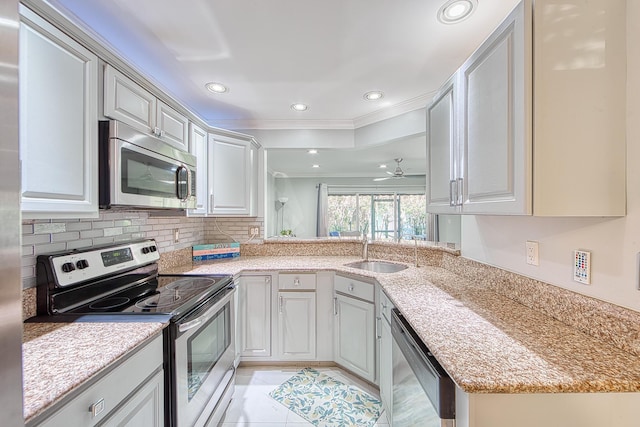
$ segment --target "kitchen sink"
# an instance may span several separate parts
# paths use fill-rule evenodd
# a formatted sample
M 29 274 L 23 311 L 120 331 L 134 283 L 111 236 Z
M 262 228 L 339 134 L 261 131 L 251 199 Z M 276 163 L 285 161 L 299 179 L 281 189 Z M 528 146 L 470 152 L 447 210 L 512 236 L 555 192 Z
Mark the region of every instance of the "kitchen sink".
M 354 263 L 345 264 L 345 266 L 358 269 L 381 273 L 392 273 L 400 271 L 405 269 L 408 267 L 405 265 L 382 261 L 359 261 Z

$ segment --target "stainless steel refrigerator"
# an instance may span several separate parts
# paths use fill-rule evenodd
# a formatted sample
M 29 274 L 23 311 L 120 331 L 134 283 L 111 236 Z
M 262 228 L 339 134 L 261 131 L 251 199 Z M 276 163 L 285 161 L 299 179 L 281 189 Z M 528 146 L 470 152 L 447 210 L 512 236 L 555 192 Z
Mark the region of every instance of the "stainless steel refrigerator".
M 1 0 L 0 5 L 0 91 L 0 388 L 0 413 L 2 418 L 1 425 L 9 427 L 24 425 L 22 403 L 22 354 L 21 350 L 22 338 L 22 294 L 20 262 L 21 252 L 20 179 L 18 131 L 18 37 L 19 31 L 18 0 Z

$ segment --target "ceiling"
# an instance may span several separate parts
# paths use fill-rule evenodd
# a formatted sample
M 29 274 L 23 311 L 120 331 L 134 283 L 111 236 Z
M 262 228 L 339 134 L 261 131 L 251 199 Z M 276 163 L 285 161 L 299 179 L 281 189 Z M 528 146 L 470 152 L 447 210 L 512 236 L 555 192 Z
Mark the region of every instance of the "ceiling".
M 454 25 L 446 25 L 436 21 L 437 12 L 446 0 L 188 0 L 48 0 L 54 5 L 72 15 L 104 43 L 118 53 L 148 79 L 211 125 L 234 129 L 304 128 L 309 129 L 352 129 L 392 115 L 424 107 L 439 87 L 506 16 L 518 0 L 479 0 L 475 13 L 465 21 Z M 230 87 L 226 94 L 213 94 L 205 89 L 205 82 L 220 82 Z M 373 90 L 384 91 L 384 97 L 377 101 L 366 101 L 362 94 Z M 289 105 L 298 102 L 309 104 L 306 112 L 294 112 Z
M 316 154 L 311 154 L 305 149 L 268 149 L 267 159 L 269 172 L 276 177 L 364 177 L 379 178 L 389 176 L 386 171 L 393 172 L 396 167 L 395 158 L 403 158 L 400 165 L 406 176 L 421 175 L 423 181 L 426 168 L 426 150 L 424 136 L 416 136 L 401 140 L 397 140 L 392 143 L 353 149 L 319 149 Z M 397 179 L 387 179 L 380 184 L 398 184 Z M 378 166 L 384 164 L 388 167 L 384 170 Z M 320 166 L 313 169 L 314 163 Z

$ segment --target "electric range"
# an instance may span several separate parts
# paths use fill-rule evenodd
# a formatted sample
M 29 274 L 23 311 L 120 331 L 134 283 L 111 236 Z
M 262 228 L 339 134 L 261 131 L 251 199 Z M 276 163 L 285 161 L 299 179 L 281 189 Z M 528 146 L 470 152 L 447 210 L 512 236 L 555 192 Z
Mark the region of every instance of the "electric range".
M 234 389 L 235 369 L 235 287 L 231 276 L 219 275 L 195 276 L 163 276 L 158 274 L 159 253 L 155 241 L 148 239 L 139 241 L 40 255 L 37 259 L 37 317 L 27 320 L 33 322 L 133 322 L 158 321 L 169 324 L 163 331 L 164 351 L 166 425 L 173 427 L 215 425 L 226 408 Z

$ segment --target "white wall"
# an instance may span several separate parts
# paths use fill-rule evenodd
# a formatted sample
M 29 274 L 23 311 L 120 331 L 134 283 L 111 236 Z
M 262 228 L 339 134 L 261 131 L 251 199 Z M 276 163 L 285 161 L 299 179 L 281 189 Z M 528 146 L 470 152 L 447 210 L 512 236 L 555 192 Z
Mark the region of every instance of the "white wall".
M 640 292 L 638 288 L 638 253 L 640 249 L 640 161 L 640 43 L 640 3 L 636 0 L 627 0 L 627 216 L 623 218 L 554 218 L 465 216 L 462 221 L 462 256 L 493 265 L 629 308 L 640 311 Z M 572 258 L 574 249 L 589 249 L 592 254 L 592 285 L 582 285 L 572 280 Z M 536 267 L 527 265 L 525 261 L 525 240 L 539 241 L 540 265 Z

